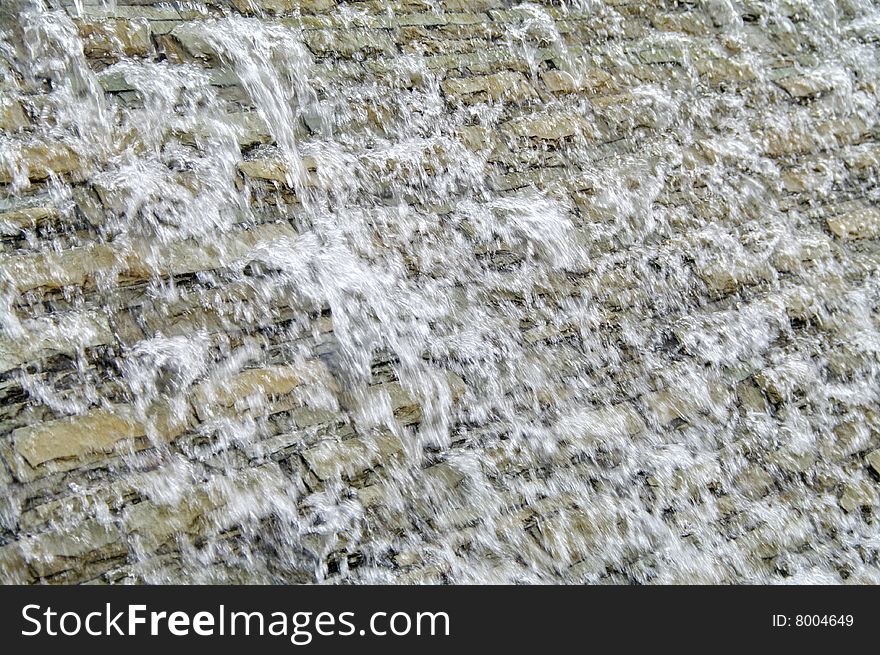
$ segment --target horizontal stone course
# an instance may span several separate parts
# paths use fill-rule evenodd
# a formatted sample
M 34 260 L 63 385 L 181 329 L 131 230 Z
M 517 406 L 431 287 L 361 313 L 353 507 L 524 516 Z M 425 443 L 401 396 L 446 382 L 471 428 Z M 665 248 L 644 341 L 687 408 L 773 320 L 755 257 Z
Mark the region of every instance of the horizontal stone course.
M 182 433 L 186 426 L 186 419 L 182 420 L 164 408 L 159 408 L 144 419 L 139 418 L 132 407 L 120 406 L 115 408 L 94 410 L 83 415 L 55 421 L 13 431 L 12 436 L 16 451 L 33 467 L 55 460 L 63 460 L 95 453 L 109 453 L 121 442 L 154 433 L 164 439 L 171 439 Z
M 875 582 L 870 542 L 878 504 L 880 436 L 876 405 L 877 134 L 875 92 L 861 58 L 877 43 L 869 23 L 841 9 L 837 45 L 826 45 L 818 14 L 793 15 L 789 2 L 678 6 L 669 2 L 515 3 L 498 0 L 397 1 L 61 2 L 85 58 L 62 61 L 99 92 L 87 106 L 108 112 L 106 123 L 70 109 L 58 74 L 6 75 L 0 107 L 0 240 L 1 521 L 9 542 L 0 547 L 3 582 L 361 582 L 777 582 L 794 575 Z M 137 75 L 186 73 L 208 81 L 196 87 L 154 89 Z M 180 217 L 166 196 L 183 186 L 206 215 Z M 155 173 L 135 181 L 118 171 L 145 161 Z M 280 34 L 306 50 L 274 48 Z
M 220 267 L 245 257 L 256 249 L 281 237 L 294 238 L 296 233 L 287 224 L 266 224 L 253 229 L 228 233 L 213 244 L 201 244 L 194 240 L 176 242 L 168 245 L 160 257 L 141 254 L 149 251 L 145 243 L 124 247 L 106 243 L 89 245 L 65 251 L 30 255 L 10 256 L 0 259 L 0 270 L 19 292 L 40 288 L 57 288 L 74 285 L 94 284 L 104 275 L 115 275 L 130 279 L 141 279 L 156 275 L 180 275 Z
M 255 369 L 247 369 L 227 379 L 203 383 L 194 390 L 194 403 L 201 419 L 206 419 L 214 415 L 226 413 L 240 415 L 247 412 L 257 415 L 287 410 L 300 404 L 294 399 L 286 397 L 299 387 L 311 384 L 320 384 L 322 388 L 335 389 L 336 383 L 325 367 L 319 362 L 313 362 L 298 366 L 279 366 Z
M 875 239 L 880 237 L 880 208 L 863 206 L 853 208 L 832 217 L 827 218 L 828 227 L 836 237 L 843 239 Z
M 112 343 L 114 338 L 107 316 L 98 312 L 70 312 L 65 314 L 56 314 L 49 318 L 34 319 L 24 322 L 21 326 L 21 332 L 13 336 L 0 337 L 0 374 L 16 368 L 39 357 L 51 353 L 75 354 L 77 350 Z
M 86 55 L 97 57 L 112 57 L 117 58 L 124 55 L 133 56 L 145 56 L 150 52 L 151 44 L 149 23 L 143 19 L 123 20 L 114 18 L 92 21 L 76 20 L 77 28 L 83 40 L 83 48 Z

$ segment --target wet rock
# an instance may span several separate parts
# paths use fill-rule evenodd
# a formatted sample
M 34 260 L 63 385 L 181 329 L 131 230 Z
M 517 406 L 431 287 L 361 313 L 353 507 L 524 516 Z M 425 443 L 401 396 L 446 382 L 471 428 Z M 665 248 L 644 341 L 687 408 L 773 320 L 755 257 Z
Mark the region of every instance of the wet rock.
M 105 570 L 112 565 L 111 558 L 122 556 L 127 552 L 127 548 L 118 530 L 112 525 L 102 523 L 94 519 L 88 519 L 75 526 L 68 526 L 66 530 L 42 534 L 26 539 L 24 548 L 30 555 L 27 559 L 28 567 L 38 579 L 70 571 L 69 579 L 73 581 L 83 581 L 84 573 Z M 97 569 L 85 565 L 99 562 Z
M 827 440 L 823 441 L 820 447 L 823 456 L 826 460 L 835 462 L 843 460 L 866 449 L 871 442 L 871 433 L 863 417 L 859 416 L 849 420 L 843 421 L 835 427 Z
M 446 95 L 453 101 L 461 101 L 469 104 L 488 100 L 495 101 L 503 100 L 508 101 L 517 101 L 524 100 L 534 97 L 535 93 L 522 74 L 515 72 L 502 72 L 490 75 L 461 78 L 448 78 L 442 82 L 442 87 Z
M 849 168 L 859 172 L 866 172 L 880 168 L 880 147 L 873 144 L 864 144 L 850 149 L 844 153 L 844 161 Z
M 841 239 L 875 239 L 880 237 L 880 209 L 872 206 L 858 206 L 843 213 L 828 217 L 826 220 L 829 228 L 834 235 Z
M 114 336 L 106 316 L 96 312 L 73 312 L 46 319 L 37 319 L 25 322 L 22 326 L 22 331 L 14 337 L 8 336 L 0 336 L 0 373 L 15 368 L 38 357 L 60 353 L 72 355 L 81 349 L 112 343 Z
M 617 90 L 617 86 L 609 73 L 600 69 L 593 69 L 584 71 L 568 72 L 564 70 L 554 69 L 541 73 L 541 79 L 550 91 L 556 93 L 572 93 L 582 91 L 593 93 L 612 93 Z
M 235 130 L 237 141 L 240 147 L 245 149 L 256 145 L 267 144 L 271 143 L 274 139 L 267 125 L 257 112 L 234 112 L 226 115 L 223 124 Z M 200 141 L 211 138 L 211 132 L 203 126 L 198 126 L 193 130 L 181 135 L 184 142 L 194 145 Z M 245 161 L 239 169 L 248 174 L 246 165 L 250 163 Z
M 25 207 L 12 211 L 0 212 L 0 234 L 8 236 L 16 235 L 25 229 L 32 229 L 48 221 L 57 217 L 57 213 L 53 207 L 45 206 L 36 206 L 32 207 Z
M 536 539 L 552 558 L 554 562 L 569 566 L 586 558 L 596 545 L 613 534 L 615 530 L 615 512 L 604 513 L 596 508 L 573 508 L 562 510 L 555 514 L 539 518 L 537 524 Z
M 27 179 L 34 181 L 44 180 L 51 175 L 65 175 L 82 172 L 83 162 L 78 154 L 71 148 L 59 142 L 42 143 L 38 142 L 32 142 L 21 146 L 15 162 L 15 170 L 10 170 L 4 167 L 0 167 L 0 184 L 7 184 L 13 181 L 19 172 Z
M 5 584 L 26 584 L 33 581 L 33 575 L 27 565 L 27 560 L 18 541 L 0 546 L 0 568 L 3 572 L 3 579 Z
M 304 40 L 309 49 L 317 55 L 326 55 L 333 54 L 343 57 L 374 55 L 393 56 L 398 48 L 389 34 L 382 30 L 350 29 L 338 29 L 336 30 L 309 30 L 304 35 Z
M 466 476 L 463 472 L 448 460 L 434 465 L 424 470 L 424 475 L 433 483 L 438 485 L 446 490 L 451 491 L 457 487 L 465 480 Z
M 816 75 L 790 76 L 775 80 L 777 84 L 782 88 L 793 98 L 800 99 L 811 98 L 820 95 L 833 89 L 832 81 L 825 75 L 818 74 Z
M 448 11 L 485 11 L 502 7 L 503 5 L 503 0 L 447 0 L 443 3 Z
M 764 468 L 758 465 L 751 464 L 735 476 L 734 482 L 738 491 L 748 498 L 756 500 L 765 496 L 773 489 L 775 482 L 774 477 Z
M 668 425 L 677 420 L 686 421 L 698 420 L 703 413 L 719 412 L 723 414 L 726 410 L 730 400 L 730 394 L 728 389 L 717 383 L 708 383 L 689 387 L 669 388 L 646 394 L 642 398 L 652 417 L 659 421 L 661 425 Z
M 177 535 L 197 533 L 205 515 L 218 507 L 218 502 L 210 498 L 208 494 L 202 492 L 188 497 L 175 504 L 158 504 L 149 501 L 145 501 L 130 505 L 123 511 L 122 518 L 127 530 L 133 537 L 137 548 L 143 552 L 152 553 Z
M 640 49 L 637 53 L 638 58 L 645 64 L 676 64 L 683 65 L 687 57 L 687 47 L 682 43 L 678 43 L 670 41 L 662 44 L 659 43 L 644 49 Z
M 336 389 L 336 384 L 326 366 L 320 360 L 297 365 L 287 365 L 245 370 L 226 378 L 201 384 L 194 391 L 194 403 L 200 417 L 204 420 L 219 414 L 241 415 L 246 413 L 257 416 L 279 412 L 299 406 L 302 402 L 293 394 L 297 389 L 309 385 L 318 385 L 321 389 Z
M 239 166 L 239 170 L 245 175 L 252 178 L 271 181 L 290 187 L 293 187 L 293 175 L 283 161 L 279 159 L 261 158 L 242 162 Z
M 195 240 L 183 240 L 165 244 L 161 253 L 152 250 L 147 242 L 142 241 L 122 246 L 100 243 L 68 250 L 27 255 L 0 257 L 0 272 L 19 293 L 38 288 L 60 288 L 74 285 L 78 286 L 93 285 L 100 279 L 108 280 L 121 276 L 131 279 L 142 279 L 157 275 L 180 275 L 227 265 L 246 257 L 259 247 L 275 242 L 281 237 L 295 238 L 294 230 L 285 223 L 261 225 L 249 230 L 231 231 L 219 236 L 214 243 L 201 243 Z
M 420 399 L 399 382 L 395 381 L 372 386 L 368 392 L 372 402 L 381 399 L 387 401 L 395 418 L 403 424 L 408 425 L 418 423 L 422 417 L 422 408 Z M 460 399 L 466 391 L 465 385 L 461 378 L 453 373 L 447 371 L 446 378 L 451 399 L 454 402 Z
M 643 432 L 646 428 L 645 422 L 634 406 L 628 403 L 623 403 L 580 414 L 565 422 L 565 432 L 571 432 L 572 437 L 578 440 L 584 439 L 588 444 L 623 437 L 629 437 Z
M 817 459 L 816 453 L 809 450 L 805 450 L 798 447 L 781 449 L 773 453 L 768 459 L 769 463 L 788 473 L 805 473 L 816 463 Z
M 746 412 L 753 412 L 764 413 L 768 411 L 769 406 L 760 387 L 751 380 L 743 380 L 737 386 L 737 398 L 739 407 Z
M 507 127 L 514 135 L 552 141 L 556 141 L 577 136 L 591 137 L 595 135 L 594 129 L 590 122 L 583 118 L 576 115 L 566 114 L 548 114 L 543 116 L 518 119 L 508 124 Z
M 104 19 L 106 20 L 88 21 L 80 20 L 76 21 L 78 30 L 83 39 L 83 47 L 86 55 L 98 57 L 143 56 L 147 55 L 151 50 L 150 29 L 148 21 L 141 19 L 130 20 L 118 19 Z
M 511 7 L 502 0 L 466 0 L 338 3 L 334 0 L 233 0 L 227 3 L 64 0 L 61 11 L 34 15 L 33 41 L 0 66 L 0 184 L 8 185 L 0 202 L 0 521 L 2 582 L 727 582 L 851 574 L 850 581 L 880 582 L 870 562 L 880 471 L 880 426 L 876 406 L 877 135 L 876 94 L 866 67 L 837 46 L 819 15 L 791 4 L 686 3 L 673 9 L 624 0 Z M 869 59 L 877 43 L 873 8 L 837 15 L 835 27 Z
M 84 285 L 88 282 L 93 283 L 101 273 L 112 270 L 119 262 L 117 255 L 111 247 L 103 244 L 97 244 L 60 252 L 50 252 L 33 255 L 14 256 L 0 259 L 0 272 L 20 292 L 42 287 L 57 288 L 73 285 Z
M 0 99 L 0 130 L 11 132 L 15 132 L 27 127 L 30 125 L 30 121 L 26 115 L 20 102 L 13 98 L 5 97 Z
M 489 131 L 487 129 L 477 126 L 464 126 L 458 129 L 458 136 L 460 140 L 469 150 L 478 151 L 490 148 L 492 144 Z
M 770 401 L 777 404 L 790 400 L 797 393 L 802 393 L 812 385 L 816 383 L 816 372 L 809 363 L 801 361 L 789 361 L 772 368 L 767 368 L 755 374 L 754 379 Z
M 186 421 L 159 407 L 147 420 L 139 418 L 133 407 L 122 405 L 106 409 L 97 409 L 84 414 L 17 429 L 11 434 L 15 450 L 33 468 L 54 460 L 74 460 L 88 454 L 109 454 L 120 444 L 135 438 L 147 436 L 148 431 L 168 441 L 181 433 L 186 427 Z
M 861 507 L 872 507 L 877 503 L 878 497 L 878 489 L 867 480 L 860 480 L 860 481 L 846 485 L 839 500 L 840 505 L 846 512 L 851 513 L 858 511 Z
M 232 5 L 239 11 L 248 15 L 262 14 L 275 15 L 282 15 L 289 14 L 298 9 L 305 13 L 314 13 L 325 12 L 336 6 L 336 0 L 232 0 Z
M 692 35 L 701 35 L 710 33 L 714 31 L 714 27 L 710 18 L 704 14 L 698 13 L 685 12 L 683 13 L 657 13 L 650 19 L 654 26 L 660 30 L 672 32 L 681 32 Z
M 303 457 L 317 477 L 322 480 L 327 480 L 342 476 L 352 479 L 377 465 L 386 465 L 403 456 L 404 448 L 399 438 L 387 432 L 380 432 L 374 436 L 354 438 L 337 442 L 331 441 L 322 442 L 317 446 L 304 452 Z M 370 503 L 368 495 L 361 502 Z

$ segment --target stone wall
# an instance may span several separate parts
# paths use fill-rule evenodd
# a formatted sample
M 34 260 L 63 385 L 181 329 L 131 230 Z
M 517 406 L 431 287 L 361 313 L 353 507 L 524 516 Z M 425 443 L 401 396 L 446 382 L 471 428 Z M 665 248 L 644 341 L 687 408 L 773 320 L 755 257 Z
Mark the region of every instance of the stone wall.
M 4 332 L 0 338 L 0 577 L 4 582 L 329 581 L 726 582 L 800 580 L 878 582 L 880 212 L 878 208 L 878 12 L 869 2 L 605 0 L 588 2 L 252 0 L 215 1 L 49 1 L 50 14 L 23 2 L 3 8 L 0 188 L 0 276 Z M 311 253 L 339 228 L 349 259 L 316 258 L 345 280 L 343 301 L 280 252 Z M 388 304 L 370 287 L 354 293 L 363 272 L 388 282 Z M 358 317 L 388 326 L 398 314 L 391 339 L 357 328 Z M 365 343 L 366 364 L 338 359 L 354 343 Z M 297 105 L 272 106 L 268 88 Z

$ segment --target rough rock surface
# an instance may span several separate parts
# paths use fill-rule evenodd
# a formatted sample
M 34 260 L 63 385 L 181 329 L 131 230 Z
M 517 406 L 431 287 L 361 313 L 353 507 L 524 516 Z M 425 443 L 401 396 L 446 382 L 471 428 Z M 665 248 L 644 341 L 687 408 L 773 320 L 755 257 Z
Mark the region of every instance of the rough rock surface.
M 465 0 L 47 0 L 48 9 L 17 0 L 0 8 L 0 446 L 0 582 L 589 582 L 593 583 L 880 582 L 880 190 L 880 28 L 880 12 L 872 2 L 593 0 L 581 2 Z

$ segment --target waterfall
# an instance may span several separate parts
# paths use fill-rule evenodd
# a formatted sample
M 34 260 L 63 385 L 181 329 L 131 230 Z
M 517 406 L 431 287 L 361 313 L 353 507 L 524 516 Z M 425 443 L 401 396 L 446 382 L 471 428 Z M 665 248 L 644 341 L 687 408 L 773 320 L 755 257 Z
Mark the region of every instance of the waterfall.
M 880 583 L 880 206 L 878 129 L 880 10 L 869 0 L 695 2 L 450 0 L 14 0 L 0 8 L 0 574 L 2 582 L 211 583 Z

